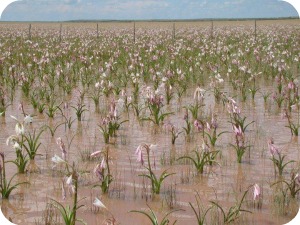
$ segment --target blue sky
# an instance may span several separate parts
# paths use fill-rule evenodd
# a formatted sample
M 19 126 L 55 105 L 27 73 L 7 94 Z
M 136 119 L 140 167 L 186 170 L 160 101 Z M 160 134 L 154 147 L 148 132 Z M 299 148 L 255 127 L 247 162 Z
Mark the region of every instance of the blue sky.
M 288 3 L 277 0 L 24 0 L 12 3 L 3 11 L 1 21 L 59 21 L 83 19 L 90 20 L 98 19 L 101 20 L 117 20 L 162 19 L 190 19 L 213 18 L 261 18 L 298 16 L 297 11 Z

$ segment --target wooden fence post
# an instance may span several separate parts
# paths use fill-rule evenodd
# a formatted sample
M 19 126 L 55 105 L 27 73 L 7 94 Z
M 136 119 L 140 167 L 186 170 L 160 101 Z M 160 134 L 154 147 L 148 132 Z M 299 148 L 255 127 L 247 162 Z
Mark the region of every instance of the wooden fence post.
M 255 41 L 256 43 L 257 35 L 257 21 L 255 19 L 254 23 L 255 21 Z
M 62 23 L 60 23 L 60 34 L 59 39 L 61 43 L 62 37 Z
M 213 19 L 211 22 L 211 38 L 213 38 L 214 26 Z
M 175 23 L 173 23 L 173 39 L 174 41 L 176 37 L 175 34 Z
M 135 34 L 136 36 L 136 30 L 135 23 L 134 21 L 133 34 L 133 41 L 135 45 L 136 39 Z
M 99 27 L 97 22 L 97 38 L 99 38 Z
M 29 28 L 28 35 L 30 41 L 31 39 L 31 24 L 29 24 Z

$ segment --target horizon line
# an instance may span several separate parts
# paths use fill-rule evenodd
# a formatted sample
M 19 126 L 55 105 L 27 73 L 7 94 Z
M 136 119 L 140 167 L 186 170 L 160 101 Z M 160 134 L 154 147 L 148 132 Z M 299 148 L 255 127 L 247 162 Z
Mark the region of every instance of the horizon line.
M 74 22 L 184 22 L 189 21 L 187 22 L 216 21 L 236 21 L 257 20 L 283 20 L 296 19 L 300 19 L 296 16 L 292 16 L 288 17 L 262 17 L 234 18 L 208 18 L 188 19 L 115 19 L 117 20 L 111 19 L 84 19 L 64 20 L 39 20 L 41 21 L 36 20 L 30 21 L 22 21 L 14 20 L 16 21 L 10 20 L 6 21 L 4 20 L 0 20 L 0 23 L 5 23 L 10 22 L 15 23 L 13 22 L 24 23 L 39 23 L 43 22 L 48 23 L 53 23 Z

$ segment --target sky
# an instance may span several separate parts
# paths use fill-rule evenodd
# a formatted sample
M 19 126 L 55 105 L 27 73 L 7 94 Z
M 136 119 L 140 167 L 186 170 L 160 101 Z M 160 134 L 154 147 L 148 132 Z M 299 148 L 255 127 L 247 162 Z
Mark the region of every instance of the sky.
M 10 4 L 3 12 L 0 21 L 56 21 L 79 20 L 134 20 L 173 19 L 182 19 L 235 18 L 263 18 L 286 17 L 298 17 L 296 9 L 289 3 L 277 0 L 22 0 Z

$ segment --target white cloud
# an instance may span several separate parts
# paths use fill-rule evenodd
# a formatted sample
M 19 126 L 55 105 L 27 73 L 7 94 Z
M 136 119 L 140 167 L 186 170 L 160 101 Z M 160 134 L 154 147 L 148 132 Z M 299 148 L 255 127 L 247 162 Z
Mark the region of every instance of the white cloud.
M 242 0 L 234 0 L 230 1 L 225 1 L 224 4 L 227 5 L 239 5 L 244 3 L 246 1 Z
M 140 9 L 138 10 L 145 9 L 151 10 L 151 7 L 160 8 L 164 8 L 168 7 L 169 4 L 165 1 L 155 0 L 135 0 L 137 1 L 131 0 L 123 1 L 113 0 L 105 6 L 105 9 L 112 8 L 116 11 L 129 10 L 131 10 L 129 11 Z

